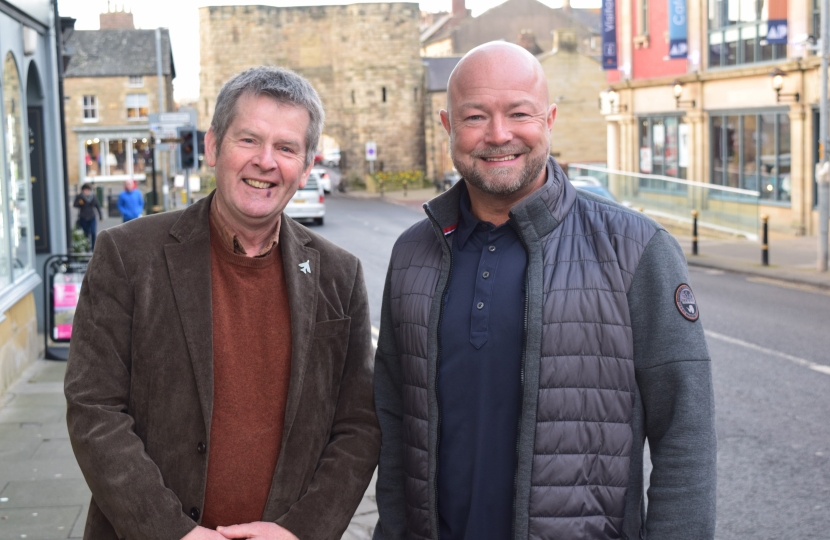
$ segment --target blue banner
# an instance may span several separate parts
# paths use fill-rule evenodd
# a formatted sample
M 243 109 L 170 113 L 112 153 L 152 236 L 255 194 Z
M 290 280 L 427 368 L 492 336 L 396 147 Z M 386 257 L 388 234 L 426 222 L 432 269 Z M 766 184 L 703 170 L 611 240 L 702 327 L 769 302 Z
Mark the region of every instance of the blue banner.
M 767 44 L 779 44 L 786 45 L 788 41 L 788 23 L 787 19 L 779 20 L 768 20 L 768 29 L 766 37 Z
M 602 67 L 604 70 L 613 69 L 617 69 L 617 46 L 616 23 L 616 0 L 602 0 L 601 16 L 602 34 Z
M 687 13 L 686 0 L 670 0 L 669 5 L 669 57 L 673 59 L 683 59 L 687 58 L 688 51 L 687 36 Z

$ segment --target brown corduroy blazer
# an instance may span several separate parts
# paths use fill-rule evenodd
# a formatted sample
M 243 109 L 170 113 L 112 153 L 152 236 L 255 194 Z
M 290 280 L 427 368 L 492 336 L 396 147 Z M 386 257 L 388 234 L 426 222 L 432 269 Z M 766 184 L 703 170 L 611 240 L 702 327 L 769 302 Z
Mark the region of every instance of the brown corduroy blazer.
M 185 210 L 141 218 L 100 233 L 84 282 L 75 318 L 65 382 L 68 427 L 73 450 L 92 493 L 84 539 L 179 540 L 197 525 L 202 508 L 210 449 L 213 379 L 210 249 L 208 211 L 212 195 Z M 303 540 L 340 539 L 371 480 L 381 441 L 372 399 L 372 349 L 367 295 L 359 260 L 283 215 L 278 247 L 282 252 L 291 313 L 292 361 L 283 441 L 263 519 L 280 524 Z M 299 265 L 308 261 L 311 273 L 303 273 Z M 276 319 L 262 324 L 282 324 Z

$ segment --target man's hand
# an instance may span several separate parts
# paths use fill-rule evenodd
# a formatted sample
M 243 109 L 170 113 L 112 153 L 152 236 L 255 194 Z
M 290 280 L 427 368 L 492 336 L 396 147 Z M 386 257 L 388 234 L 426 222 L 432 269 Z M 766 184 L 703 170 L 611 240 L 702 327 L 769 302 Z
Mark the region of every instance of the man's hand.
M 253 523 L 243 524 L 226 527 L 218 527 L 217 531 L 226 538 L 231 539 L 275 540 L 300 540 L 286 529 L 274 523 L 262 522 L 255 522 Z
M 215 531 L 202 527 L 198 526 L 189 533 L 184 537 L 180 540 L 225 540 L 225 537 Z

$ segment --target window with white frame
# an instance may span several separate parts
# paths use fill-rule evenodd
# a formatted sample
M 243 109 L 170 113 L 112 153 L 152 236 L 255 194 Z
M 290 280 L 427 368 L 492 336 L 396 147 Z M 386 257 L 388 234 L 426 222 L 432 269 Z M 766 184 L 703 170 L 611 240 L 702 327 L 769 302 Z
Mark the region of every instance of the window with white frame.
M 146 120 L 148 116 L 149 104 L 148 96 L 145 92 L 144 94 L 127 94 L 126 99 L 127 118 L 130 120 Z
M 143 87 L 144 85 L 143 80 L 143 76 L 129 76 L 129 86 L 132 87 Z
M 83 122 L 97 122 L 99 118 L 98 111 L 98 101 L 96 95 L 83 95 Z

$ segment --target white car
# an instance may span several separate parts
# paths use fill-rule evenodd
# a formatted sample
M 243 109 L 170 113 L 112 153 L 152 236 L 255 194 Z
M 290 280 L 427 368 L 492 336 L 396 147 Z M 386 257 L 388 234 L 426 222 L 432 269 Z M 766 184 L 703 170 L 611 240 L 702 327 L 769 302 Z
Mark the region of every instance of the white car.
M 331 193 L 332 187 L 330 174 L 326 169 L 318 167 L 312 168 L 312 174 L 316 173 L 319 177 L 319 181 L 325 193 Z
M 316 172 L 312 171 L 304 188 L 298 189 L 285 208 L 284 213 L 295 220 L 302 221 L 311 220 L 317 225 L 323 225 L 325 213 L 325 197 L 320 177 Z
M 326 166 L 334 168 L 339 168 L 340 164 L 340 149 L 336 149 L 324 153 L 323 158 L 321 163 Z

